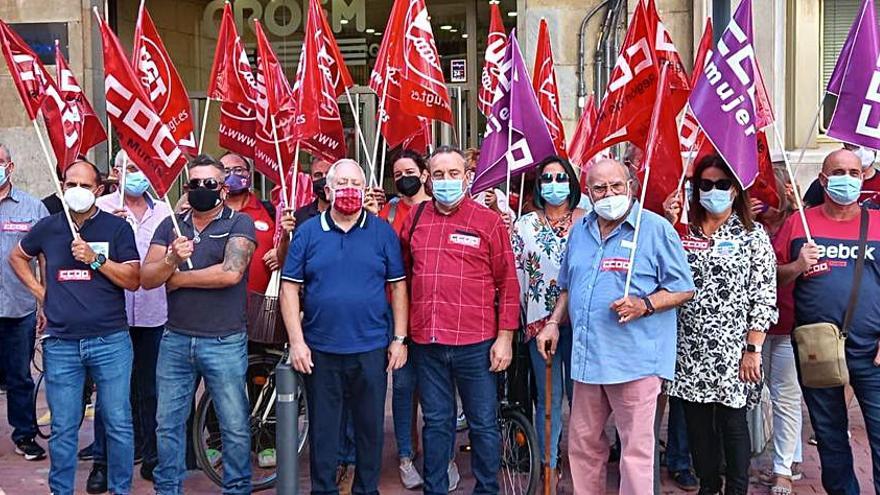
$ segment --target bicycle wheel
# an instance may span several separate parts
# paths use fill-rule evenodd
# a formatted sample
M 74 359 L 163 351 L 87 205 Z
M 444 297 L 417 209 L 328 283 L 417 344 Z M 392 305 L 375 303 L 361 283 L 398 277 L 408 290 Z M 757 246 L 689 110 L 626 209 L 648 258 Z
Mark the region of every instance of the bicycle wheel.
M 530 495 L 534 494 L 539 483 L 541 461 L 534 427 L 525 415 L 513 409 L 503 408 L 500 413 L 499 422 L 501 433 L 501 467 L 499 474 L 500 493 L 514 495 Z
M 40 394 L 44 381 L 44 373 L 40 372 L 35 380 L 35 384 L 33 400 L 33 405 L 37 422 L 37 433 L 40 438 L 47 439 L 51 436 L 51 422 L 46 420 L 49 416 L 49 411 L 48 404 L 44 403 L 41 406 L 39 399 Z M 41 419 L 46 424 L 41 425 Z
M 252 490 L 257 491 L 267 489 L 273 486 L 276 478 L 275 453 L 275 433 L 276 427 L 275 404 L 276 398 L 274 369 L 281 357 L 268 354 L 266 355 L 250 355 L 247 376 L 247 389 L 250 406 L 249 423 L 251 435 Z M 210 394 L 206 392 L 202 396 L 197 407 L 194 423 L 193 439 L 197 461 L 199 466 L 216 485 L 222 486 L 223 479 L 222 458 L 222 441 L 219 424 Z M 308 433 L 308 423 L 305 413 L 305 394 L 300 377 L 298 400 L 300 404 L 298 452 L 302 452 Z

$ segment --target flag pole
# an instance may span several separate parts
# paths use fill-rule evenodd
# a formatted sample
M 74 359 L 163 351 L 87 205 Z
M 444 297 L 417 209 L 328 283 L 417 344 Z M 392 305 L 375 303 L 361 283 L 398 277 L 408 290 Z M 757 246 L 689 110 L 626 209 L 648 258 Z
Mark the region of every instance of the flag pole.
M 287 188 L 285 174 L 283 169 L 282 158 L 277 132 L 277 127 L 274 115 L 270 115 L 270 117 L 273 129 L 273 137 L 276 153 L 276 157 L 280 179 L 281 191 L 281 196 L 283 202 L 286 202 L 288 197 L 287 192 Z M 296 181 L 296 177 L 294 177 L 294 182 Z
M 299 159 L 300 151 L 300 143 L 301 142 L 297 141 L 294 155 L 294 159 L 292 173 L 292 183 L 290 187 L 291 191 L 290 204 L 289 208 L 296 208 L 296 198 L 298 182 Z
M 351 96 L 349 88 L 345 87 L 345 93 L 354 118 L 355 131 L 359 138 L 359 141 L 364 151 L 366 161 L 370 171 L 370 180 L 372 183 L 375 173 L 374 163 L 369 155 L 369 149 L 364 137 L 360 124 L 359 115 L 359 111 L 355 105 Z
M 127 152 L 123 156 L 122 169 L 120 173 L 118 189 L 120 194 L 119 205 L 118 209 L 121 210 L 124 208 L 124 190 L 127 173 Z M 113 166 L 111 163 L 111 167 Z
M 813 239 L 806 218 L 799 188 L 796 181 L 792 168 L 785 149 L 780 137 L 779 129 L 777 121 L 774 119 L 773 123 L 775 140 L 781 151 L 784 163 L 791 182 L 795 198 L 796 207 L 798 211 L 805 233 L 808 242 L 812 243 Z
M 378 184 L 379 189 L 384 188 L 384 178 L 385 172 L 386 158 L 387 146 L 383 144 L 381 154 L 380 170 L 380 174 Z
M 639 205 L 629 258 L 623 296 L 624 299 L 629 296 L 634 267 L 635 255 L 638 244 L 638 239 L 644 211 L 644 205 L 650 173 L 654 147 L 650 145 L 646 146 L 645 157 L 644 179 L 641 187 Z M 648 136 L 649 141 L 657 130 L 657 122 L 659 118 L 660 105 L 663 99 L 661 92 L 655 101 Z M 664 64 L 660 76 L 658 84 L 658 90 L 662 92 L 666 90 L 666 81 L 668 68 L 668 64 Z
M 797 170 L 800 165 L 802 165 L 805 153 L 810 140 L 812 138 L 814 130 L 817 129 L 819 119 L 826 98 L 828 94 L 827 89 L 821 98 L 810 128 L 800 148 L 800 153 L 797 161 L 792 170 Z M 783 152 L 784 155 L 784 148 L 782 148 Z M 792 175 L 792 182 L 794 179 Z
M 524 192 L 525 182 L 525 172 L 521 176 L 520 188 L 518 196 L 518 203 L 517 218 L 522 217 L 522 212 Z
M 374 146 L 372 154 L 372 163 L 375 164 L 378 156 L 378 149 L 381 136 L 381 131 L 384 119 L 383 116 L 385 113 L 385 106 L 387 95 L 389 76 L 389 70 L 386 66 L 386 70 L 384 76 L 382 96 L 380 100 L 378 118 L 379 116 L 376 132 L 376 137 L 374 142 Z M 383 159 L 382 168 L 380 175 L 384 174 L 384 161 Z M 372 183 L 374 186 L 376 183 L 376 178 L 371 177 Z
M 64 199 L 63 192 L 57 176 L 57 172 L 56 167 L 52 164 L 52 160 L 47 147 L 36 120 L 35 118 L 32 122 L 47 164 L 51 173 L 52 181 L 57 195 L 62 204 L 64 214 L 74 239 L 81 239 L 73 222 L 69 207 Z
M 182 232 L 179 225 L 176 211 L 172 211 L 172 213 L 170 216 L 173 227 L 179 237 L 185 237 Z M 163 197 L 165 202 L 170 206 L 171 204 L 167 191 Z M 193 269 L 193 266 L 191 258 L 186 260 L 187 267 L 191 270 Z
M 206 98 L 206 102 L 202 121 L 202 125 L 198 149 L 198 154 L 202 154 L 204 139 L 205 139 L 207 122 L 210 108 L 211 98 Z

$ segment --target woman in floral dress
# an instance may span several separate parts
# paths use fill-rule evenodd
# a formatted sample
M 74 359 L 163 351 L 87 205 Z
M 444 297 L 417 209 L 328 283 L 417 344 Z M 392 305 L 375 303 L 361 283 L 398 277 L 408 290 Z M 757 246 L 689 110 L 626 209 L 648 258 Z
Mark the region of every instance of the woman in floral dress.
M 537 399 L 536 419 L 540 452 L 544 455 L 544 446 L 545 362 L 538 351 L 534 338 L 543 328 L 554 308 L 561 290 L 557 283 L 561 262 L 566 249 L 569 232 L 573 223 L 580 220 L 585 212 L 577 207 L 580 197 L 580 189 L 576 173 L 568 161 L 555 155 L 542 161 L 537 168 L 537 178 L 533 202 L 537 210 L 524 215 L 515 222 L 513 236 L 513 245 L 521 291 L 521 306 L 526 320 L 525 339 L 529 346 L 532 366 L 536 377 Z M 552 363 L 552 371 L 551 458 L 543 460 L 557 469 L 558 450 L 562 427 L 562 402 L 563 390 L 570 401 L 572 385 L 568 369 L 571 357 L 571 328 L 566 324 L 560 326 L 560 341 Z

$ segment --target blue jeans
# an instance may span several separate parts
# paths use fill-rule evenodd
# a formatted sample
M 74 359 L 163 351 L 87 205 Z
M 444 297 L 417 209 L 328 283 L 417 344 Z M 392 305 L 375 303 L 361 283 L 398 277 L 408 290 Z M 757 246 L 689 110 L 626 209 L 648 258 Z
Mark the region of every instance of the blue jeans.
M 393 371 L 392 390 L 392 412 L 394 431 L 399 458 L 414 458 L 414 453 L 412 442 L 413 418 L 416 407 L 415 396 L 417 385 L 417 377 L 415 367 L 411 358 L 402 368 Z
M 128 331 L 120 331 L 105 336 L 71 340 L 48 337 L 43 342 L 43 355 L 45 366 L 46 394 L 50 410 L 52 435 L 49 441 L 51 465 L 49 475 L 49 490 L 57 495 L 72 495 L 74 491 L 78 437 L 83 411 L 83 389 L 86 375 L 90 376 L 97 386 L 97 409 L 105 425 L 108 454 L 108 489 L 117 495 L 130 493 L 133 467 L 133 437 L 130 401 L 130 381 L 133 353 Z
M 683 403 L 681 399 L 676 397 L 668 397 L 669 417 L 667 427 L 666 466 L 669 472 L 672 473 L 691 469 L 691 464 L 690 452 L 687 435 L 687 423 L 686 423 Z
M 561 439 L 562 427 L 562 419 L 563 385 L 565 395 L 568 399 L 570 408 L 573 385 L 570 373 L 572 342 L 572 332 L 570 327 L 565 326 L 560 328 L 556 354 L 552 361 L 552 380 L 551 443 L 551 457 L 549 461 L 551 468 L 556 468 L 559 455 L 559 443 Z M 535 421 L 538 438 L 538 445 L 544 463 L 549 462 L 545 457 L 545 430 L 546 364 L 537 347 L 536 339 L 532 338 L 528 343 L 537 394 Z
M 854 461 L 848 434 L 848 416 L 843 387 L 819 389 L 806 387 L 801 385 L 818 445 L 823 488 L 830 495 L 856 495 L 861 493 L 854 468 Z M 847 360 L 851 385 L 859 402 L 865 422 L 869 443 L 871 447 L 874 479 L 874 492 L 880 495 L 880 368 L 873 366 L 873 357 L 864 357 L 854 358 L 848 355 Z
M 494 341 L 487 341 L 478 344 L 455 346 L 436 344 L 412 345 L 412 353 L 417 372 L 420 401 L 424 419 L 423 437 L 424 453 L 424 494 L 446 495 L 448 488 L 447 466 L 451 459 L 449 447 L 454 441 L 456 408 L 455 391 L 457 387 L 469 425 L 469 437 L 472 447 L 471 467 L 476 481 L 474 494 L 495 494 L 499 492 L 497 474 L 500 469 L 500 435 L 497 419 L 497 386 L 495 374 L 489 371 L 490 364 L 489 351 Z
M 348 408 L 353 423 L 357 463 L 352 489 L 353 494 L 377 494 L 381 474 L 385 401 L 387 386 L 387 352 L 384 346 L 376 350 L 352 354 L 336 354 L 322 352 L 312 349 L 311 353 L 314 366 L 312 373 L 304 376 L 308 402 L 308 411 L 311 431 L 320 434 L 309 435 L 311 494 L 339 494 L 335 480 L 340 436 L 343 430 L 343 410 Z
M 21 318 L 0 318 L 0 371 L 4 375 L 7 388 L 7 415 L 9 423 L 13 428 L 12 439 L 14 443 L 35 438 L 37 431 L 33 399 L 35 388 L 30 369 L 30 363 L 34 354 L 36 319 L 34 312 Z
M 157 437 L 158 465 L 154 472 L 156 492 L 161 495 L 179 495 L 183 493 L 182 485 L 186 470 L 185 457 L 189 438 L 186 434 L 186 422 L 191 410 L 197 377 L 203 376 L 219 422 L 222 442 L 223 494 L 251 494 L 251 446 L 248 399 L 246 394 L 247 336 L 244 331 L 221 337 L 190 337 L 165 328 L 161 339 L 156 373 L 158 394 L 157 417 Z

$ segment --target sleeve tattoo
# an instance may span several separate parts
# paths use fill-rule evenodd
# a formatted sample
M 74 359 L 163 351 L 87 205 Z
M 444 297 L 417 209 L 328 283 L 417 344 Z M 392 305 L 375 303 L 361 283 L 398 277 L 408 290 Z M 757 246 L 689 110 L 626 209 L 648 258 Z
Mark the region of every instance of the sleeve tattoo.
M 227 242 L 225 249 L 223 265 L 223 271 L 244 273 L 247 269 L 250 263 L 255 247 L 254 242 L 242 237 L 234 237 Z

